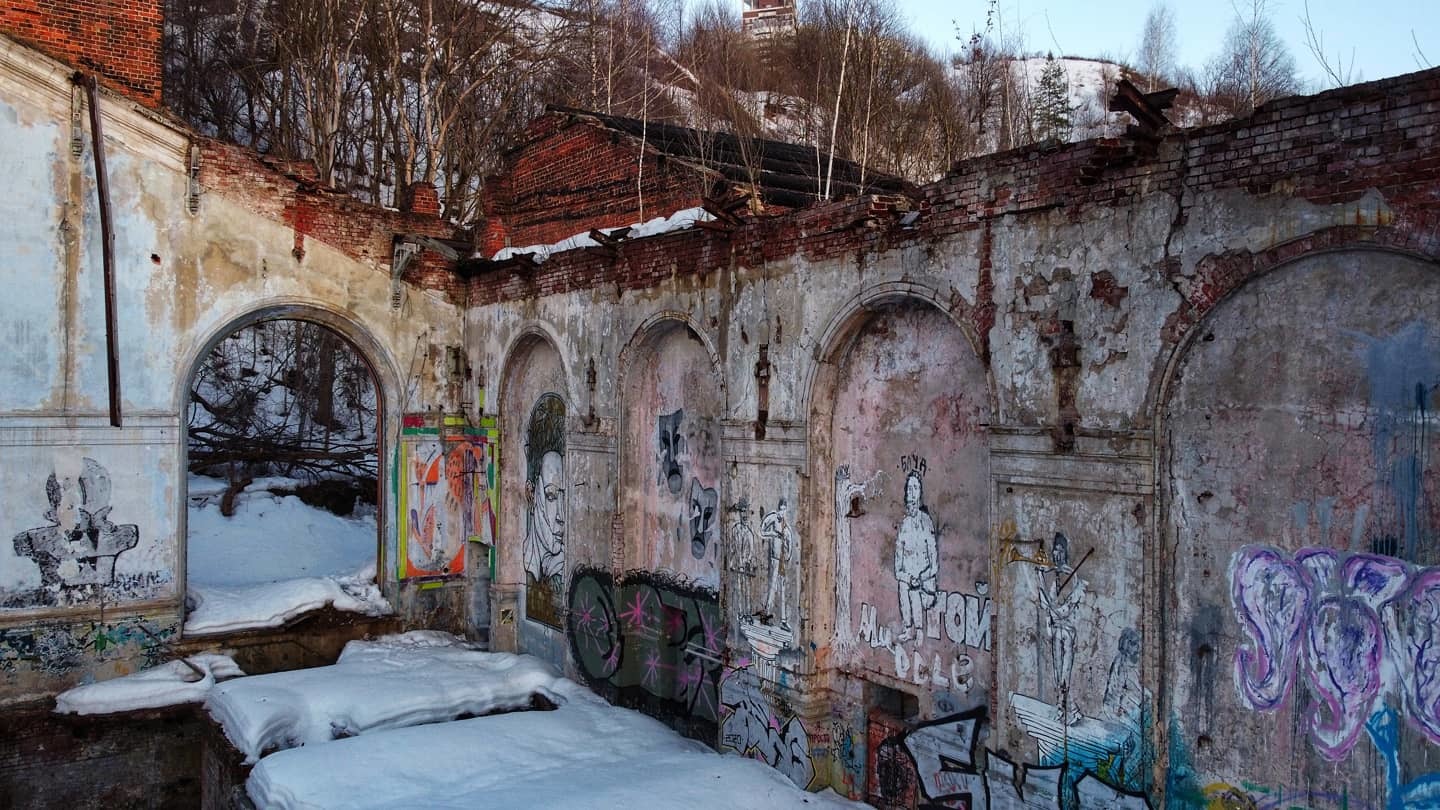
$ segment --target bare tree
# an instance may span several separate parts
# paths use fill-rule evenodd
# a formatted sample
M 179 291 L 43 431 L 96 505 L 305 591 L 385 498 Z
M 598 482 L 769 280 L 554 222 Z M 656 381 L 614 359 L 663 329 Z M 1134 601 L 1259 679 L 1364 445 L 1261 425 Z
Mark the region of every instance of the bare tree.
M 1307 0 L 1303 3 L 1304 13 L 1300 19 L 1305 31 L 1306 45 L 1312 56 L 1320 66 L 1331 86 L 1338 87 L 1354 83 L 1358 77 L 1355 68 L 1355 55 L 1353 47 L 1348 63 L 1338 51 L 1332 56 L 1327 53 L 1324 38 L 1324 32 L 1318 28 L 1313 21 Z
M 1162 2 L 1152 6 L 1146 16 L 1137 56 L 1138 68 L 1144 78 L 1147 93 L 1155 91 L 1167 82 L 1173 69 L 1174 55 L 1177 50 L 1177 32 L 1173 13 L 1169 6 Z
M 1222 51 L 1207 68 L 1216 101 L 1232 115 L 1247 114 L 1266 101 L 1297 92 L 1299 88 L 1293 57 L 1276 32 L 1268 14 L 1268 0 L 1250 0 L 1248 6 L 1235 8 L 1236 15 L 1227 33 Z

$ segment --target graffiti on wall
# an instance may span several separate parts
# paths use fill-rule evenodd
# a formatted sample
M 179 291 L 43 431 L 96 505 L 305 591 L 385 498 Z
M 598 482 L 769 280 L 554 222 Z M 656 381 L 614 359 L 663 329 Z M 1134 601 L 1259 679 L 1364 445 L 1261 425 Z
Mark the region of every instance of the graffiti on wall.
M 897 585 L 901 627 L 898 640 L 904 642 L 913 636 L 922 637 L 925 631 L 924 613 L 935 606 L 937 600 L 938 550 L 934 522 L 924 501 L 923 480 L 926 464 L 924 458 L 906 457 L 900 462 L 904 473 L 904 514 L 896 537 L 893 569 Z
M 722 684 L 721 700 L 723 719 L 721 727 L 721 748 L 762 761 L 784 773 L 799 787 L 808 788 L 814 779 L 816 770 L 812 755 L 810 738 L 801 720 L 790 711 L 781 700 L 773 700 L 766 692 L 761 680 L 745 669 L 737 668 L 728 672 Z
M 737 515 L 730 529 L 727 550 L 727 568 L 731 573 L 729 607 L 750 650 L 763 662 L 774 662 L 782 652 L 792 649 L 799 628 L 800 544 L 790 518 L 789 498 L 780 496 L 772 509 L 762 509 L 758 538 L 749 525 L 750 503 L 745 497 L 732 510 Z
M 1137 627 L 1120 627 L 1112 649 L 1106 650 L 1097 641 L 1111 636 L 1102 631 L 1102 623 L 1114 624 L 1122 613 L 1102 610 L 1083 572 L 1094 551 L 1093 546 L 1075 560 L 1072 542 L 1064 532 L 1053 532 L 1049 542 L 1037 538 L 1033 554 L 1018 552 L 1014 520 L 1005 520 L 1000 530 L 1003 563 L 1017 567 L 1035 597 L 1038 694 L 1010 693 L 1008 703 L 1014 719 L 1036 743 L 1040 768 L 1064 768 L 1057 788 L 1063 807 L 1087 807 L 1081 783 L 1087 775 L 1094 781 L 1085 789 L 1092 793 L 1103 788 L 1137 796 L 1148 793 L 1154 754 L 1150 739 L 1150 697 L 1140 683 L 1142 641 Z M 1075 683 L 1077 649 L 1082 633 L 1090 637 L 1085 646 L 1089 672 L 1105 672 L 1102 692 L 1097 684 Z
M 893 530 L 893 551 L 885 565 L 893 575 L 893 596 L 882 602 L 860 601 L 858 618 L 851 615 L 844 593 L 850 589 L 850 522 L 865 513 L 864 497 L 881 493 L 884 476 L 875 473 L 862 483 L 853 481 L 848 467 L 842 466 L 836 472 L 837 554 L 847 562 L 837 564 L 837 604 L 843 607 L 838 618 L 847 622 L 837 634 L 838 647 L 887 651 L 891 656 L 887 674 L 925 687 L 943 689 L 964 695 L 974 688 L 978 671 L 976 656 L 991 651 L 993 611 L 988 581 L 976 579 L 970 593 L 941 587 L 944 524 L 939 524 L 927 501 L 925 481 L 929 463 L 918 455 L 904 455 L 898 463 L 901 485 L 899 519 Z
M 980 738 L 988 717 L 986 708 L 981 706 L 893 732 L 883 718 L 872 717 L 871 728 L 882 737 L 873 741 L 869 797 L 883 806 L 919 806 L 923 808 L 965 808 L 969 810 L 1024 808 L 1114 808 L 1138 810 L 1152 806 L 1144 793 L 1114 787 L 1101 775 L 1072 758 L 1051 764 L 1019 764 L 1004 754 L 981 747 Z
M 568 637 L 575 662 L 587 683 L 617 703 L 657 716 L 692 738 L 714 741 L 721 715 L 719 689 L 724 638 L 718 596 L 715 592 L 649 572 L 631 572 L 617 582 L 608 572 L 583 567 L 572 573 L 568 599 Z
M 78 606 L 102 600 L 133 601 L 157 597 L 172 578 L 166 570 L 124 570 L 116 564 L 142 543 L 138 524 L 116 523 L 112 518 L 112 480 L 106 468 L 93 458 L 59 458 L 46 480 L 44 505 L 35 509 L 45 524 L 15 533 L 11 542 L 16 558 L 29 561 L 38 571 L 38 583 L 9 575 L 0 584 L 0 595 L 6 608 L 58 607 Z
M 123 663 L 137 660 L 140 668 L 158 665 L 172 655 L 166 646 L 178 633 L 178 625 L 173 621 L 159 621 L 142 617 L 127 617 L 109 622 L 88 622 L 81 624 L 55 623 L 0 629 L 0 674 L 13 675 L 25 669 L 60 675 L 94 664 L 102 664 L 113 661 Z
M 718 482 L 718 456 L 712 420 L 693 409 L 678 408 L 655 417 L 653 472 L 641 471 L 641 481 L 651 475 L 655 483 L 636 493 L 639 498 L 641 552 L 639 562 L 645 570 L 663 571 L 688 580 L 708 589 L 718 590 L 723 556 L 721 500 Z
M 731 525 L 727 530 L 724 556 L 730 590 L 729 602 L 736 615 L 743 616 L 751 615 L 755 608 L 755 579 L 757 575 L 757 542 L 755 530 L 750 526 L 752 510 L 748 498 L 743 496 L 728 509 L 733 516 Z
M 434 425 L 426 415 L 406 415 L 402 422 L 402 438 L 396 448 L 395 485 L 397 524 L 397 573 L 400 578 L 454 575 L 465 572 L 465 541 L 493 544 L 498 493 L 496 470 L 497 432 L 491 423 L 477 428 L 468 425 L 462 417 L 445 417 L 443 429 Z
M 526 473 L 525 496 L 527 507 L 523 559 L 526 576 L 526 614 L 530 618 L 558 628 L 564 592 L 566 511 L 568 484 L 565 468 L 565 404 L 556 394 L 545 394 L 538 399 L 531 412 L 525 435 L 525 453 Z
M 975 581 L 973 594 L 939 589 L 940 551 L 936 523 L 925 500 L 924 478 L 929 465 L 924 458 L 907 454 L 899 463 L 903 484 L 903 514 L 896 532 L 891 569 L 895 580 L 898 628 L 881 620 L 882 611 L 874 604 L 863 601 L 853 638 L 872 649 L 886 649 L 892 654 L 894 676 L 917 684 L 948 689 L 963 695 L 971 690 L 976 666 L 970 651 L 989 651 L 992 645 L 991 632 L 993 614 L 987 581 Z M 848 468 L 837 469 L 837 507 L 847 508 L 846 516 L 837 515 L 837 522 L 844 521 L 848 546 L 848 516 L 862 507 L 851 498 L 873 489 L 879 475 L 862 484 L 852 483 Z M 922 650 L 922 645 L 929 641 L 949 641 L 945 650 Z
M 1440 568 L 1423 568 L 1386 555 L 1308 548 L 1292 553 L 1264 545 L 1243 546 L 1233 555 L 1229 570 L 1232 606 L 1244 636 L 1234 655 L 1234 679 L 1242 703 L 1252 710 L 1273 713 L 1287 706 L 1292 692 L 1303 687 L 1309 698 L 1305 722 L 1313 748 L 1331 762 L 1345 759 L 1364 736 L 1386 762 L 1390 801 L 1440 800 L 1440 774 L 1430 774 L 1402 785 L 1397 752 L 1400 720 L 1432 744 L 1440 744 L 1440 577 Z

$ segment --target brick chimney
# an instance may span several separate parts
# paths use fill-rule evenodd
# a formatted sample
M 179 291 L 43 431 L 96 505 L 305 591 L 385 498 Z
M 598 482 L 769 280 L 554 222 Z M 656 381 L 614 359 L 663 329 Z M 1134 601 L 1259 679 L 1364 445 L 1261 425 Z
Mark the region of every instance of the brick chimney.
M 98 73 L 102 83 L 149 107 L 158 108 L 161 104 L 162 74 L 163 0 L 0 0 L 0 31 L 40 51 L 70 64 L 83 71 Z
M 402 190 L 397 201 L 398 207 L 402 212 L 407 212 L 438 217 L 440 213 L 440 205 L 437 192 L 433 184 L 420 181 L 410 184 Z

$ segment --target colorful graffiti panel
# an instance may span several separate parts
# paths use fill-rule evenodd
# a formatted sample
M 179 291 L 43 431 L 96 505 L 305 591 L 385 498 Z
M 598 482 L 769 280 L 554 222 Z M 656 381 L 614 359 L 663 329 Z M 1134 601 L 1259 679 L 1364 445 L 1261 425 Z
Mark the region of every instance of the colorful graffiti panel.
M 1219 307 L 1178 366 L 1168 422 L 1170 527 L 1176 558 L 1164 604 L 1176 606 L 1161 637 L 1169 660 L 1168 746 L 1188 764 L 1180 789 L 1201 797 L 1211 785 L 1228 785 L 1260 806 L 1278 797 L 1306 796 L 1314 806 L 1328 806 L 1333 795 L 1351 807 L 1429 806 L 1440 793 L 1433 764 L 1440 735 L 1432 630 L 1440 610 L 1433 567 L 1440 559 L 1440 347 L 1440 273 L 1410 258 L 1375 252 L 1348 252 L 1307 259 L 1252 282 Z M 1260 739 L 1272 757 L 1247 756 L 1236 741 Z
M 456 575 L 465 572 L 465 542 L 472 541 L 493 545 L 498 494 L 496 468 L 497 458 L 497 433 L 492 424 L 477 428 L 467 425 L 463 418 L 447 417 L 442 428 L 429 416 L 408 416 L 404 419 L 401 439 L 397 447 L 394 473 L 397 523 L 397 575 L 401 578 Z

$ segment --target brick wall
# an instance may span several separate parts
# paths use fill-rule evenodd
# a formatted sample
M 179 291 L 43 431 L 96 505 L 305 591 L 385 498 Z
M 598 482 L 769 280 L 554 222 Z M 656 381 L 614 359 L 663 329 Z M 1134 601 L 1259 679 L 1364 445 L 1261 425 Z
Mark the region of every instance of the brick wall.
M 563 113 L 551 113 L 537 120 L 529 129 L 527 142 L 510 155 L 504 175 L 493 183 L 482 250 L 489 255 L 503 247 L 553 243 L 589 229 L 625 226 L 641 220 L 640 199 L 643 195 L 645 219 L 699 205 L 707 178 L 697 169 L 648 151 L 641 177 L 638 145 L 631 139 Z
M 470 302 L 475 305 L 615 283 L 623 289 L 643 288 L 673 277 L 693 277 L 695 283 L 732 262 L 752 266 L 798 254 L 811 261 L 935 240 L 970 230 L 986 231 L 998 219 L 1060 210 L 1075 218 L 1089 206 L 1126 206 L 1143 194 L 1166 193 L 1179 198 L 1182 210 L 1198 193 L 1232 189 L 1255 195 L 1287 195 L 1319 204 L 1356 202 L 1371 187 L 1381 192 L 1394 215 L 1392 222 L 1358 223 L 1369 241 L 1428 255 L 1440 253 L 1440 68 L 1307 96 L 1280 99 L 1262 107 L 1251 116 L 1214 126 L 1174 132 L 1150 152 L 1125 139 L 1101 139 L 1059 146 L 1023 148 L 963 162 L 911 201 L 923 214 L 913 229 L 897 228 L 890 201 L 872 197 L 818 206 L 780 217 L 749 222 L 729 234 L 693 230 L 625 244 L 612 255 L 594 249 L 556 255 L 539 268 L 495 270 L 470 281 Z M 1182 329 L 1267 261 L 1278 261 L 1304 246 L 1284 246 L 1272 257 L 1247 255 L 1201 267 L 1214 277 L 1196 287 L 1176 329 Z M 581 167 L 536 168 L 527 176 L 537 189 L 550 180 L 561 181 L 560 205 L 578 191 L 573 178 L 583 174 Z M 591 140 L 573 135 L 575 141 L 561 141 L 553 164 L 572 163 L 607 154 Z M 993 303 L 982 299 L 968 315 L 984 340 L 993 316 Z M 1345 234 L 1309 236 L 1308 241 L 1321 246 Z M 983 298 L 989 257 L 980 256 Z
M 414 212 L 396 211 L 365 203 L 315 182 L 313 170 L 266 158 L 248 149 L 211 139 L 200 140 L 202 151 L 200 181 L 205 193 L 218 193 L 263 217 L 289 225 L 294 231 L 294 253 L 297 259 L 303 258 L 307 238 L 321 241 L 355 260 L 375 266 L 390 265 L 394 234 L 415 233 L 438 238 L 454 237 L 455 229 L 432 212 L 438 207 L 433 201 Z M 452 272 L 450 262 L 428 249 L 409 264 L 403 279 L 413 284 L 446 291 L 454 300 L 463 300 L 466 285 Z
M 81 70 L 100 73 L 103 83 L 152 108 L 157 108 L 161 105 L 163 10 L 160 0 L 4 0 L 0 5 L 0 30 L 45 53 L 74 65 Z

